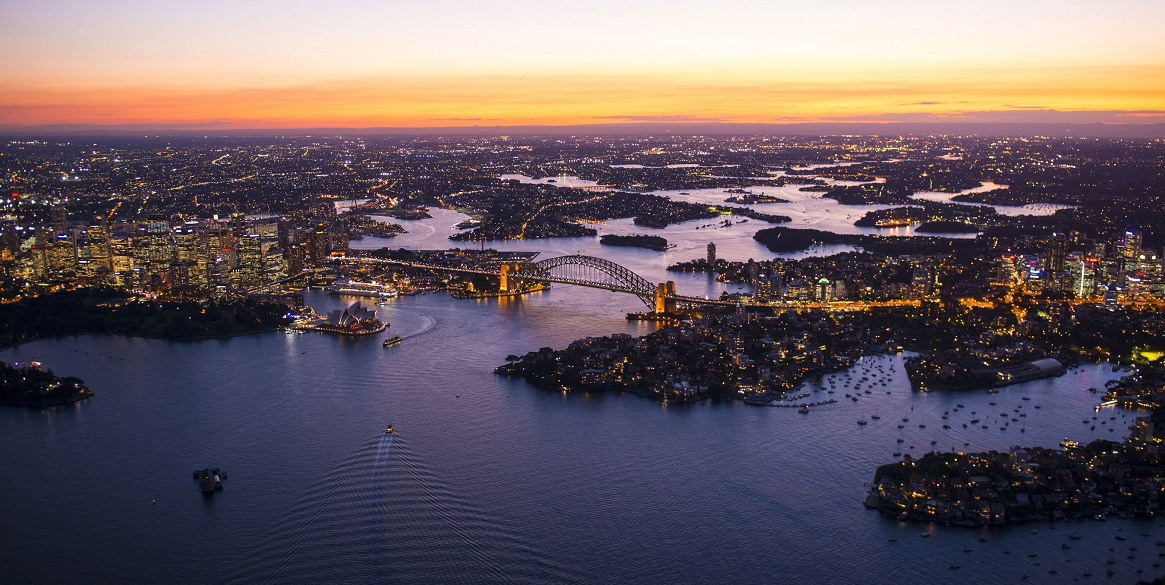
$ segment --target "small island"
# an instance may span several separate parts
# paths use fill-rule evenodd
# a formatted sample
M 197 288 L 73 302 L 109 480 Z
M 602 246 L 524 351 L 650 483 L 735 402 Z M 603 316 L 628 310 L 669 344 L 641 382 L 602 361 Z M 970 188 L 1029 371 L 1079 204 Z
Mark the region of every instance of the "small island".
M 86 387 L 81 379 L 74 377 L 58 377 L 50 370 L 42 368 L 39 362 L 24 362 L 13 364 L 0 361 L 0 404 L 33 408 L 43 408 L 74 403 L 92 396 L 94 391 Z
M 622 235 L 606 234 L 600 237 L 600 241 L 601 245 L 636 247 L 644 248 L 659 251 L 666 251 L 670 246 L 667 240 L 663 237 L 651 235 Z
M 740 204 L 746 204 L 750 205 L 755 204 L 789 203 L 789 200 L 780 197 L 772 196 L 761 193 L 757 193 L 741 189 L 729 189 L 728 192 L 735 194 L 725 199 L 725 203 Z

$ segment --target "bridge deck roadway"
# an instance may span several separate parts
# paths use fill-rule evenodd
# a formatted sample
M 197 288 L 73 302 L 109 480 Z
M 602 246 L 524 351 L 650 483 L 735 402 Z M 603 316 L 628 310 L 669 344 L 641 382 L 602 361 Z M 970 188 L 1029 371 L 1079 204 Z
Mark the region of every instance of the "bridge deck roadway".
M 655 289 L 637 289 L 615 284 L 556 277 L 549 275 L 539 275 L 523 273 L 517 273 L 512 276 L 525 280 L 581 286 L 631 294 L 644 298 L 645 297 L 654 298 Z M 429 270 L 439 272 L 452 272 L 493 276 L 498 276 L 498 272 L 479 269 L 452 267 L 391 259 L 360 257 L 342 257 L 334 261 L 394 265 L 422 270 Z M 716 300 L 676 294 L 666 296 L 679 302 L 724 306 L 735 306 L 740 303 L 728 301 Z

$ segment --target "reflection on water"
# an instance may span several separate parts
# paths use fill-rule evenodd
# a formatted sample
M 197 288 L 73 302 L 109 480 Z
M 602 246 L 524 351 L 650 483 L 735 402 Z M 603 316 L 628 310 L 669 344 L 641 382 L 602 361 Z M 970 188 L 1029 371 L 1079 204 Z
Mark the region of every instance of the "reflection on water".
M 739 291 L 744 287 L 725 286 L 701 276 L 670 273 L 664 270 L 668 265 L 705 256 L 707 243 L 715 243 L 719 258 L 738 261 L 779 257 L 792 258 L 825 255 L 854 250 L 852 246 L 821 246 L 797 253 L 774 254 L 753 239 L 755 232 L 771 225 L 760 221 L 735 219 L 728 225 L 713 219 L 688 221 L 661 229 L 643 228 L 628 217 L 594 225 L 600 234 L 626 235 L 644 233 L 663 235 L 674 247 L 664 252 L 626 247 L 601 246 L 597 237 L 560 238 L 523 241 L 500 241 L 476 244 L 500 250 L 540 252 L 541 258 L 573 254 L 584 254 L 603 257 L 624 265 L 654 282 L 676 280 L 685 294 L 718 296 L 724 290 Z M 796 228 L 811 228 L 835 233 L 904 236 L 916 235 L 912 226 L 885 229 L 856 227 L 852 224 L 868 211 L 893 207 L 888 205 L 843 205 L 816 192 L 801 191 L 798 185 L 749 187 L 750 191 L 786 199 L 788 203 L 747 205 L 761 212 L 790 216 L 793 222 L 779 225 Z M 450 241 L 448 236 L 459 233 L 455 226 L 469 217 L 465 214 L 441 208 L 430 208 L 432 218 L 421 220 L 399 220 L 383 217 L 378 219 L 403 224 L 409 232 L 392 238 L 367 237 L 351 244 L 354 249 L 400 248 L 417 249 L 443 249 L 451 247 L 470 247 L 471 243 Z M 707 205 L 721 205 L 729 194 L 723 189 L 699 189 L 686 191 L 673 190 L 656 192 L 676 200 Z M 544 184 L 553 179 L 561 186 L 588 187 L 597 183 L 569 176 L 535 179 L 510 173 L 501 178 Z M 1064 206 L 1038 204 L 1017 208 L 998 208 L 1004 214 L 1051 213 Z M 921 193 L 915 196 L 921 199 L 947 200 L 955 194 Z M 964 192 L 988 191 L 1002 186 L 985 182 L 981 187 Z M 938 237 L 969 238 L 975 234 L 925 234 Z
M 9 479 L 0 513 L 5 536 L 0 561 L 10 582 L 167 583 L 243 582 L 586 583 L 855 582 L 883 585 L 925 584 L 943 580 L 956 561 L 959 582 L 1059 583 L 1113 570 L 1112 583 L 1129 583 L 1152 574 L 1163 522 L 1125 520 L 973 530 L 899 523 L 861 507 L 873 471 L 900 452 L 918 455 L 932 449 L 1005 450 L 1015 445 L 1056 446 L 1065 436 L 1078 441 L 1126 437 L 1133 413 L 1092 409 L 1098 398 L 1086 391 L 1122 374 L 1103 364 L 1074 368 L 1065 375 L 1007 387 L 995 396 L 980 392 L 919 394 L 910 390 L 899 355 L 863 357 L 851 371 L 811 380 L 801 389 L 815 399 L 837 396 L 842 401 L 801 415 L 794 409 L 751 407 L 735 402 L 666 407 L 629 394 L 551 394 L 491 373 L 508 356 L 610 333 L 646 334 L 654 325 L 624 320 L 624 313 L 643 308 L 636 296 L 559 285 L 540 294 L 510 299 L 457 300 L 440 293 L 398 298 L 375 309 L 405 341 L 387 350 L 376 340 L 276 332 L 201 342 L 171 342 L 111 336 L 87 336 L 42 341 L 0 352 L 3 360 L 41 360 L 62 375 L 78 375 L 97 391 L 94 398 L 69 407 L 40 411 L 0 409 L 0 467 Z M 665 252 L 599 246 L 595 238 L 490 243 L 495 248 L 540 251 L 543 257 L 581 252 L 610 258 L 655 281 L 677 279 L 681 290 L 716 294 L 724 286 L 703 276 L 667 273 L 667 263 L 702 256 L 709 240 L 729 259 L 773 257 L 750 240 L 756 221 L 712 229 L 699 220 L 660 231 L 679 247 Z M 367 238 L 353 246 L 444 248 L 462 214 L 434 208 L 432 220 L 402 222 L 411 232 L 389 239 Z M 829 217 L 841 207 L 803 193 L 787 209 L 801 206 L 801 221 L 841 227 L 846 220 Z M 207 501 L 191 481 L 190 471 L 209 464 L 231 473 L 226 488 Z M 353 299 L 306 291 L 306 302 L 323 313 Z M 605 234 L 645 231 L 619 219 L 599 226 Z M 1065 550 L 1069 531 L 1084 535 Z
M 994 206 L 971 202 L 956 201 L 952 199 L 958 195 L 985 192 L 1001 189 L 1007 189 L 1009 186 L 996 184 L 992 182 L 983 182 L 980 187 L 965 190 L 953 193 L 931 192 L 922 192 L 916 193 L 911 197 L 922 200 L 961 205 L 992 207 L 1001 215 L 1009 216 L 1032 215 L 1039 216 L 1052 215 L 1057 211 L 1064 209 L 1071 209 L 1076 206 L 1062 204 L 1048 203 L 1037 203 L 1018 206 Z
M 811 380 L 803 390 L 816 397 L 858 396 L 802 415 L 794 409 L 750 407 L 737 402 L 665 407 L 635 396 L 546 393 L 489 372 L 507 356 L 592 335 L 651 330 L 621 317 L 638 299 L 591 289 L 556 287 L 537 297 L 498 302 L 457 300 L 441 294 L 399 298 L 376 309 L 407 340 L 389 351 L 372 340 L 276 333 L 205 342 L 179 343 L 106 336 L 43 341 L 2 352 L 3 359 L 40 359 L 62 374 L 82 375 L 98 392 L 92 400 L 54 411 L 0 410 L 0 468 L 18 471 L 2 508 L 7 539 L 0 552 L 9 579 L 16 581 L 205 583 L 207 559 L 216 560 L 215 581 L 460 583 L 649 582 L 669 583 L 764 582 L 776 574 L 807 582 L 930 583 L 953 562 L 961 563 L 960 580 L 990 582 L 1058 583 L 1089 571 L 1100 576 L 1114 557 L 1114 582 L 1131 582 L 1157 558 L 1150 534 L 1161 534 L 1163 523 L 1130 521 L 972 530 L 898 523 L 860 506 L 875 469 L 902 451 L 917 455 L 932 449 L 995 449 L 1126 436 L 1132 413 L 1091 409 L 1097 398 L 1086 390 L 1121 374 L 1104 365 L 1078 367 L 1065 375 L 1008 387 L 995 396 L 980 392 L 918 394 L 909 390 L 899 355 L 863 357 L 852 371 Z M 229 470 L 231 481 L 212 500 L 203 500 L 189 472 L 208 463 Z M 322 311 L 342 306 L 350 299 L 307 291 L 308 302 Z M 973 417 L 991 421 L 988 429 L 963 424 Z M 1084 537 L 1062 550 L 1069 531 Z M 1131 545 L 1143 552 L 1126 559 Z

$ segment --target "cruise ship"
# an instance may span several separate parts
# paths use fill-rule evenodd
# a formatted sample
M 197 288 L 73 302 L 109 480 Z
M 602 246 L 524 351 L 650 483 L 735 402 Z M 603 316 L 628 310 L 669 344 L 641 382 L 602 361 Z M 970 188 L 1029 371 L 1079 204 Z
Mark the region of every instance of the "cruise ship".
M 875 221 L 875 226 L 880 228 L 889 227 L 904 227 L 919 223 L 921 221 L 911 218 L 886 218 Z
M 337 279 L 326 287 L 327 291 L 333 294 L 342 295 L 371 297 L 390 298 L 396 297 L 398 293 L 397 289 L 391 284 L 382 284 L 374 281 L 370 282 L 362 282 L 346 279 Z

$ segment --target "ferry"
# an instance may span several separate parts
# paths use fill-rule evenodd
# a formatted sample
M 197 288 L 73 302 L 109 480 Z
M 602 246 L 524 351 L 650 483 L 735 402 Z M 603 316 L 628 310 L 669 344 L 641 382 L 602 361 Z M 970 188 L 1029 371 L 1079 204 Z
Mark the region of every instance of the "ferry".
M 383 347 L 387 348 L 392 347 L 399 345 L 402 341 L 402 337 L 398 335 L 399 336 L 394 336 L 387 339 L 383 342 Z
M 383 299 L 394 298 L 398 295 L 398 290 L 392 284 L 382 284 L 374 281 L 368 282 L 361 282 L 353 280 L 340 278 L 334 281 L 325 288 L 330 294 L 354 296 L 375 297 Z

